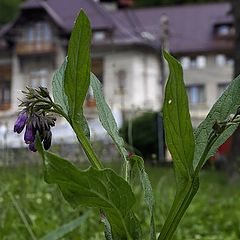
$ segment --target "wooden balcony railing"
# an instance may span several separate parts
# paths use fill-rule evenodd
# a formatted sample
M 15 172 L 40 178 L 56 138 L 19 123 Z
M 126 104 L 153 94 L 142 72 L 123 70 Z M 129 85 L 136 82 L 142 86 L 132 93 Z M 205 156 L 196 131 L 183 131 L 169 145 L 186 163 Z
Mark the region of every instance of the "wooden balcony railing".
M 52 53 L 56 51 L 55 47 L 53 43 L 45 42 L 37 42 L 33 43 L 23 42 L 18 42 L 16 45 L 16 53 L 19 55 L 26 55 L 39 54 L 43 54 Z
M 9 103 L 5 103 L 1 104 L 0 102 L 0 111 L 2 111 L 9 110 L 11 106 L 11 104 Z
M 94 99 L 87 99 L 85 103 L 85 106 L 88 108 L 95 108 L 96 106 L 96 100 Z

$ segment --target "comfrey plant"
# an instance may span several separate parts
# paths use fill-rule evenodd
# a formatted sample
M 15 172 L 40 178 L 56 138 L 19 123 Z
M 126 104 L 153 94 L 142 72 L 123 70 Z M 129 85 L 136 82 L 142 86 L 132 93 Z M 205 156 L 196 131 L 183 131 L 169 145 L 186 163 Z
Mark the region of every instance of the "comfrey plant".
M 139 220 L 133 209 L 136 199 L 132 190 L 133 186 L 133 174 L 139 176 L 150 216 L 149 229 L 149 239 L 171 240 L 179 223 L 199 188 L 199 173 L 205 162 L 215 153 L 217 148 L 234 132 L 240 122 L 240 100 L 239 96 L 240 88 L 240 78 L 234 79 L 228 88 L 215 104 L 206 118 L 194 132 L 191 124 L 187 96 L 183 80 L 182 68 L 178 61 L 164 51 L 164 56 L 168 63 L 170 72 L 165 91 L 165 98 L 163 108 L 164 125 L 166 134 L 166 142 L 173 159 L 176 184 L 176 192 L 174 201 L 162 228 L 156 234 L 154 219 L 154 200 L 151 185 L 147 174 L 144 169 L 144 163 L 142 158 L 136 155 L 129 155 L 125 148 L 123 139 L 119 136 L 117 127 L 111 111 L 104 99 L 100 83 L 94 74 L 90 72 L 90 55 L 91 29 L 89 20 L 82 10 L 77 19 L 70 38 L 68 50 L 68 57 L 54 75 L 52 87 L 53 91 L 53 101 L 45 88 L 34 89 L 29 88 L 24 92 L 25 98 L 20 105 L 23 108 L 18 117 L 14 127 L 15 132 L 20 133 L 26 127 L 24 138 L 30 150 L 39 152 L 43 158 L 44 178 L 48 184 L 57 184 L 65 199 L 74 207 L 82 206 L 99 209 L 101 220 L 105 228 L 105 238 L 109 240 L 114 239 L 143 239 Z M 83 113 L 83 104 L 90 85 L 93 90 L 101 123 L 114 142 L 123 160 L 124 168 L 123 176 L 117 175 L 112 169 L 106 168 L 94 151 L 90 142 L 88 125 Z M 88 158 L 91 165 L 87 170 L 80 170 L 69 161 L 48 151 L 51 144 L 51 127 L 55 125 L 56 115 L 60 115 L 66 119 L 73 129 Z
M 28 87 L 27 91 L 23 91 L 23 94 L 25 94 L 25 98 L 19 106 L 23 108 L 23 109 L 19 114 L 14 126 L 14 132 L 21 133 L 26 125 L 26 128 L 24 136 L 24 140 L 26 144 L 29 144 L 29 149 L 34 152 L 36 152 L 35 144 L 36 142 L 36 134 L 38 133 L 40 138 L 43 143 L 45 150 L 49 149 L 51 144 L 52 134 L 50 128 L 55 125 L 56 118 L 51 114 L 58 111 L 53 108 L 54 104 L 50 97 L 49 93 L 47 89 L 39 86 L 39 89 L 33 89 Z

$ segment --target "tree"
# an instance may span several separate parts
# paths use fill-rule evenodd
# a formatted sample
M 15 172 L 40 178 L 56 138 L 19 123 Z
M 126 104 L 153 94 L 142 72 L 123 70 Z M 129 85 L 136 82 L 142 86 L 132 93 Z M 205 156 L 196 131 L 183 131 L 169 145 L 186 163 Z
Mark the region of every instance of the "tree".
M 231 0 L 232 8 L 231 12 L 234 18 L 235 32 L 235 49 L 234 54 L 235 52 L 234 61 L 234 76 L 236 76 L 240 74 L 240 1 L 238 0 Z
M 228 173 L 232 182 L 236 181 L 236 178 L 237 180 L 239 176 L 240 162 L 240 153 L 239 149 L 240 145 L 240 127 L 238 127 L 238 128 L 233 135 L 232 140 L 232 144 L 230 153 L 228 157 L 227 168 Z M 240 73 L 240 1 L 238 0 L 231 0 L 232 9 L 231 10 L 232 16 L 233 14 L 235 29 L 235 46 L 234 55 L 235 53 L 234 60 L 234 77 L 238 76 Z
M 17 14 L 19 9 L 19 5 L 21 2 L 21 0 L 0 0 L 0 26 L 5 24 L 6 23 L 12 20 Z

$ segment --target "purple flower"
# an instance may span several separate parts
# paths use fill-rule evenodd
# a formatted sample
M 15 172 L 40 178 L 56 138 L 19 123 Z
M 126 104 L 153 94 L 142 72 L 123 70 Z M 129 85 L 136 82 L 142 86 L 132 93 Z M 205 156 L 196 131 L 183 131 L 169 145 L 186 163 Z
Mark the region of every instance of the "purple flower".
M 36 130 L 31 123 L 28 123 L 26 127 L 26 130 L 24 135 L 24 139 L 27 144 L 29 144 L 35 141 Z
M 55 124 L 56 119 L 53 113 L 56 112 L 54 108 L 53 102 L 50 97 L 48 90 L 46 88 L 40 87 L 38 89 L 27 87 L 27 91 L 21 91 L 25 94 L 25 99 L 20 103 L 19 107 L 22 107 L 23 109 L 19 114 L 14 126 L 14 132 L 21 133 L 25 127 L 24 140 L 28 146 L 29 150 L 36 152 L 37 150 L 35 146 L 36 134 L 38 133 L 40 140 L 43 144 L 44 147 L 47 151 L 51 145 L 52 136 L 51 129 Z
M 46 134 L 45 138 L 43 140 L 43 145 L 45 150 L 48 150 L 50 148 L 51 144 L 52 135 L 51 131 L 48 131 Z
M 14 132 L 17 132 L 19 134 L 22 132 L 25 126 L 27 118 L 28 118 L 27 113 L 24 111 L 20 112 L 20 113 L 14 125 Z
M 31 142 L 28 147 L 29 150 L 33 152 L 36 152 L 37 150 L 35 147 L 35 142 Z

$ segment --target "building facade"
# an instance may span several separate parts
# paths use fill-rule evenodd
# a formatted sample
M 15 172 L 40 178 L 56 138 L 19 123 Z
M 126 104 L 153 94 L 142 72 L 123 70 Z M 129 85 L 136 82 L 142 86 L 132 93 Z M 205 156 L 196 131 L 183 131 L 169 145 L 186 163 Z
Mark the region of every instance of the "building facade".
M 165 69 L 160 67 L 167 65 L 161 63 L 161 47 L 165 46 L 183 64 L 185 81 L 188 94 L 193 126 L 196 127 L 205 116 L 218 97 L 232 79 L 233 65 L 234 30 L 232 17 L 229 15 L 230 7 L 229 3 L 192 5 L 142 9 L 131 9 L 125 8 L 120 10 L 106 7 L 94 1 L 84 0 L 28 0 L 22 4 L 20 13 L 17 18 L 0 29 L 0 120 L 1 124 L 12 126 L 18 110 L 19 98 L 21 98 L 21 92 L 27 85 L 32 87 L 45 86 L 51 90 L 51 82 L 54 72 L 62 63 L 67 53 L 67 45 L 75 18 L 81 8 L 85 10 L 90 19 L 93 33 L 92 38 L 92 70 L 102 82 L 105 97 L 110 106 L 121 115 L 139 111 L 158 110 L 162 108 L 162 86 Z M 96 118 L 95 103 L 90 89 L 85 104 L 86 115 L 90 119 Z

